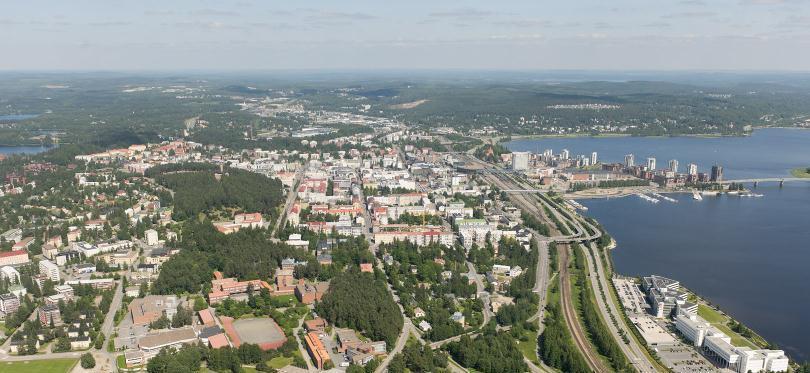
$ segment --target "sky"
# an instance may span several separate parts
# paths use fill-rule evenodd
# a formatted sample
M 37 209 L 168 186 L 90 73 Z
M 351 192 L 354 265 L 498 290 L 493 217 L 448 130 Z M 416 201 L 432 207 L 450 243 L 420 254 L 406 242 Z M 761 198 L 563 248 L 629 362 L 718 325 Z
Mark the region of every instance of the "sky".
M 398 69 L 509 70 L 641 70 L 810 71 L 810 0 L 533 0 L 529 1 L 385 0 L 263 1 L 109 0 L 0 0 L 0 70 L 166 70 L 375 70 Z

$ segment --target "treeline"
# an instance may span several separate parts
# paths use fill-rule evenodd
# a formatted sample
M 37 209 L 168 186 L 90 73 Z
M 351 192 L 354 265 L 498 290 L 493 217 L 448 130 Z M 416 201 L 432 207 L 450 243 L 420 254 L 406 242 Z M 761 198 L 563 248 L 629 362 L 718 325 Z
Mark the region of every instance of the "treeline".
M 447 350 L 454 360 L 465 367 L 486 373 L 517 372 L 527 372 L 528 368 L 514 338 L 508 333 L 498 334 L 490 324 L 482 334 L 473 340 L 467 335 L 462 336 L 459 341 L 447 344 Z
M 529 251 L 525 250 L 519 242 L 513 239 L 502 239 L 499 244 L 499 254 L 504 257 L 499 263 L 514 266 L 521 266 L 523 272 L 511 281 L 506 292 L 508 296 L 513 297 L 514 303 L 501 306 L 496 315 L 497 322 L 502 325 L 518 325 L 529 319 L 537 310 L 539 299 L 537 295 L 533 290 L 536 280 L 536 264 L 538 257 L 538 249 L 534 240 L 533 240 Z
M 293 356 L 293 365 L 300 368 L 306 368 L 306 362 L 297 354 L 298 348 L 294 338 L 290 338 L 277 350 L 263 351 L 258 345 L 247 343 L 241 345 L 237 348 L 231 347 L 212 349 L 201 344 L 191 345 L 185 345 L 178 349 L 170 348 L 164 348 L 148 362 L 146 367 L 148 373 L 189 373 L 198 372 L 204 361 L 209 371 L 237 373 L 248 371 L 243 365 L 255 365 L 255 370 L 266 372 L 274 371 L 266 365 L 265 361 L 281 356 Z
M 523 224 L 527 227 L 533 229 L 543 236 L 550 237 L 550 232 L 549 227 L 544 223 L 543 223 L 532 214 L 527 213 L 521 209 L 521 219 L 523 220 Z
M 559 287 L 560 285 L 559 278 L 551 283 L 550 293 L 546 307 L 545 327 L 542 334 L 538 337 L 538 352 L 543 362 L 552 367 L 564 372 L 575 373 L 590 373 L 591 371 L 587 363 L 575 345 L 564 321 L 564 316 L 560 307 L 560 292 Z
M 356 268 L 342 273 L 333 278 L 328 290 L 316 307 L 317 313 L 332 324 L 338 327 L 354 329 L 373 340 L 382 340 L 386 342 L 389 349 L 393 348 L 404 322 L 398 306 L 386 287 L 385 276 L 377 270 L 373 274 L 359 272 Z
M 596 304 L 596 300 L 591 288 L 588 278 L 588 271 L 584 255 L 587 255 L 582 247 L 575 243 L 572 247 L 574 255 L 574 261 L 577 272 L 577 280 L 576 284 L 580 289 L 580 314 L 589 337 L 599 353 L 607 358 L 614 370 L 618 372 L 633 372 L 634 370 L 599 314 Z
M 237 207 L 246 212 L 258 212 L 271 216 L 271 221 L 277 218 L 277 208 L 283 202 L 284 196 L 281 182 L 277 179 L 272 179 L 259 174 L 237 169 L 230 169 L 218 179 L 211 170 L 194 170 L 187 172 L 182 172 L 178 169 L 171 172 L 156 174 L 155 179 L 158 183 L 174 191 L 174 220 L 183 220 L 194 217 L 201 212 L 205 212 L 224 207 Z M 206 168 L 194 164 L 193 168 Z
M 209 221 L 187 221 L 185 225 L 179 242 L 175 243 L 176 247 L 181 248 L 180 252 L 163 264 L 158 278 L 154 284 L 154 290 L 161 294 L 170 294 L 186 292 L 193 293 L 199 292 L 203 284 L 207 284 L 210 280 L 214 269 L 220 270 L 227 276 L 234 276 L 241 280 L 258 279 L 269 279 L 283 258 L 304 259 L 306 254 L 281 243 L 272 241 L 265 231 L 258 229 L 243 229 L 235 233 L 225 235 L 217 231 Z
M 394 356 L 388 366 L 388 371 L 392 373 L 404 373 L 408 370 L 412 372 L 437 372 L 444 371 L 448 363 L 447 353 L 439 350 L 433 350 L 430 346 L 424 345 L 412 339 L 407 343 L 402 352 Z

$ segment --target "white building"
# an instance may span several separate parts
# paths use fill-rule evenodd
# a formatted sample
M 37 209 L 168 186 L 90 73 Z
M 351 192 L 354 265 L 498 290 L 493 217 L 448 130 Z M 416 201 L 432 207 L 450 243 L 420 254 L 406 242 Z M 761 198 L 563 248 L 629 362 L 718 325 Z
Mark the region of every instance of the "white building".
M 592 152 L 591 155 L 590 160 L 590 164 L 593 165 L 597 164 L 598 159 L 597 156 L 597 152 Z
M 647 169 L 650 171 L 654 171 L 656 168 L 656 159 L 652 157 L 648 158 L 647 159 Z
M 60 282 L 60 275 L 59 268 L 56 264 L 46 259 L 44 259 L 39 262 L 39 266 L 40 274 L 47 276 L 50 280 L 56 283 Z
M 8 279 L 10 283 L 20 283 L 20 274 L 14 267 L 10 266 L 4 266 L 0 268 L 0 279 Z
M 696 316 L 691 316 L 681 313 L 676 318 L 675 327 L 687 339 L 692 342 L 694 346 L 701 347 L 707 334 L 710 329 L 710 324 L 704 320 Z
M 512 169 L 517 170 L 526 170 L 528 169 L 530 154 L 529 152 L 512 152 Z
M 673 159 L 669 161 L 669 170 L 675 173 L 677 173 L 678 172 L 679 164 L 678 160 L 674 159 Z
M 150 230 L 145 231 L 145 240 L 147 245 L 152 246 L 157 245 L 158 243 L 158 233 L 157 231 L 153 229 L 148 229 Z
M 698 174 L 698 167 L 696 164 L 692 163 L 691 162 L 688 166 L 688 174 L 692 176 L 694 176 Z
M 625 166 L 629 168 L 630 167 L 635 167 L 634 154 L 626 154 L 624 158 L 625 162 Z

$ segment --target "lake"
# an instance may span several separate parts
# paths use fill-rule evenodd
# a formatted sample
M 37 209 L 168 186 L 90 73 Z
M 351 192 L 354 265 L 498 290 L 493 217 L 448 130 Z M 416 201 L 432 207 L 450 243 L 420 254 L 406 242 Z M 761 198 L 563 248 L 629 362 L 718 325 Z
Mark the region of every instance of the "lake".
M 17 154 L 35 154 L 43 152 L 48 150 L 51 148 L 40 146 L 0 146 L 0 154 L 8 155 Z
M 756 192 L 765 195 L 759 199 L 730 196 L 707 197 L 702 201 L 694 201 L 689 194 L 673 195 L 680 203 L 665 202 L 652 204 L 634 196 L 622 198 L 581 200 L 589 209 L 586 213 L 602 223 L 619 244 L 612 254 L 618 273 L 635 276 L 658 274 L 673 278 L 717 305 L 786 351 L 792 358 L 805 361 L 810 359 L 810 258 L 810 182 L 789 182 L 781 189 L 776 183 L 760 184 Z M 562 138 L 513 141 L 506 146 L 515 151 L 535 151 L 551 148 L 557 153 L 565 147 L 573 154 L 588 154 L 597 150 L 601 161 L 622 162 L 625 154 L 634 153 L 637 164 L 649 156 L 656 157 L 658 165 L 665 165 L 669 159 L 678 159 L 683 171 L 689 162 L 697 163 L 704 173 L 715 163 L 723 165 L 726 178 L 787 177 L 790 169 L 810 166 L 810 131 L 795 129 L 766 129 L 756 131 L 749 137 L 727 138 L 699 138 L 687 137 L 665 138 L 622 137 L 608 138 Z

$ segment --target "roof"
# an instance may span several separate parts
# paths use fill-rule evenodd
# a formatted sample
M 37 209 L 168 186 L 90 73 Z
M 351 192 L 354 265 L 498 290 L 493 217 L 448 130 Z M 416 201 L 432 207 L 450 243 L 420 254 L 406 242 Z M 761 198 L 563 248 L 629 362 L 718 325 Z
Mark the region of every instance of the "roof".
M 197 337 L 192 328 L 188 327 L 188 328 L 175 329 L 159 333 L 146 335 L 140 339 L 138 343 L 141 348 L 146 348 L 150 349 L 169 345 L 177 343 L 189 342 L 195 340 Z
M 229 346 L 229 343 L 224 333 L 220 333 L 207 338 L 211 348 L 220 348 Z
M 210 309 L 206 309 L 199 311 L 199 315 L 202 322 L 204 324 L 214 323 L 215 321 L 212 313 L 211 313 Z
M 23 255 L 27 257 L 28 253 L 25 251 L 19 250 L 17 251 L 12 251 L 4 252 L 0 252 L 0 258 L 16 256 L 20 256 Z

